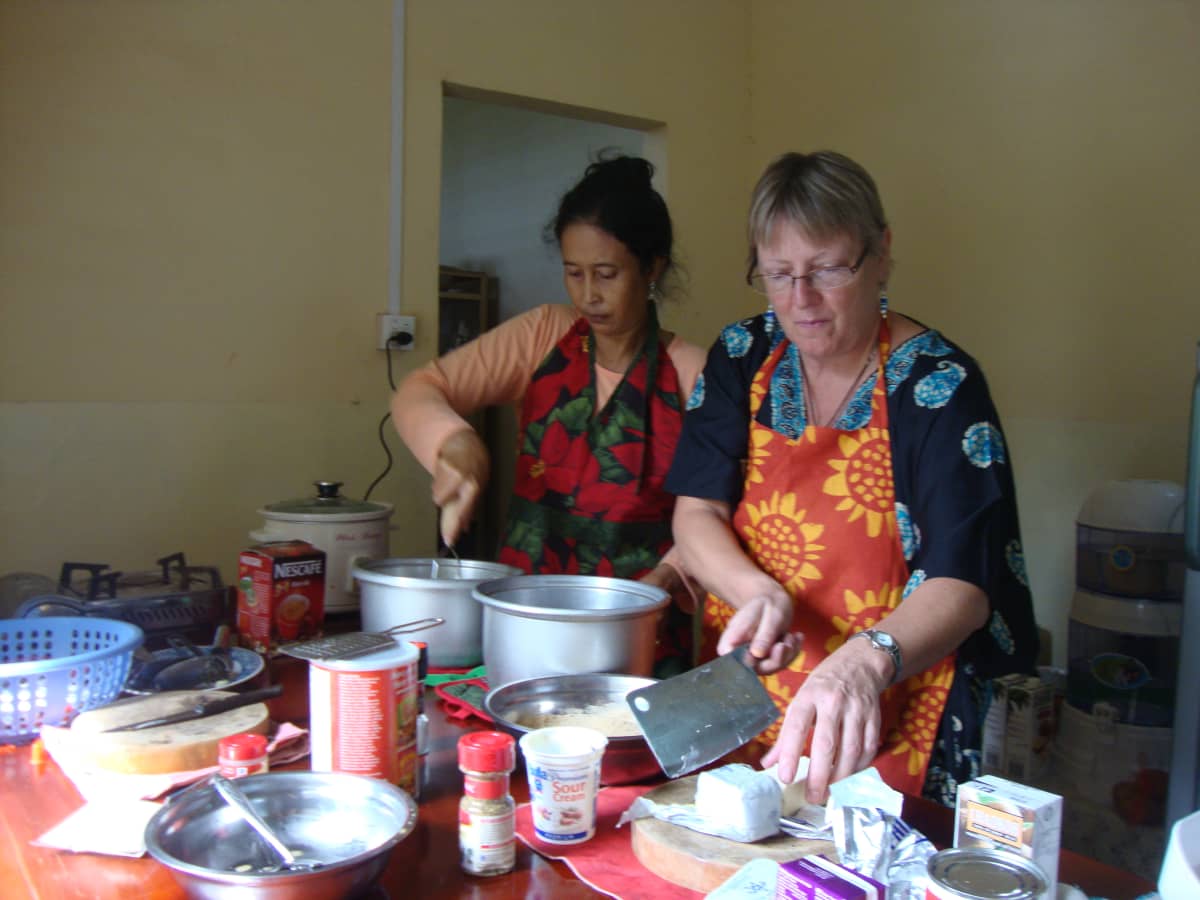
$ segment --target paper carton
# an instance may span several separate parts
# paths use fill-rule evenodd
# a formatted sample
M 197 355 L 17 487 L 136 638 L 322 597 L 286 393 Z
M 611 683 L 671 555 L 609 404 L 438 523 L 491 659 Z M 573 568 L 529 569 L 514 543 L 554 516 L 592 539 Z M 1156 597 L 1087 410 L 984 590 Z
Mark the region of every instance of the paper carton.
M 992 774 L 1022 782 L 1037 782 L 1049 773 L 1051 762 L 1051 745 L 1055 729 L 1054 686 L 1038 677 L 1015 674 L 1001 677 L 992 682 L 993 696 L 983 726 L 982 766 L 984 774 Z
M 996 848 L 1018 853 L 1041 868 L 1051 886 L 1056 885 L 1062 821 L 1063 800 L 1061 796 L 991 775 L 959 785 L 957 795 L 954 848 Z

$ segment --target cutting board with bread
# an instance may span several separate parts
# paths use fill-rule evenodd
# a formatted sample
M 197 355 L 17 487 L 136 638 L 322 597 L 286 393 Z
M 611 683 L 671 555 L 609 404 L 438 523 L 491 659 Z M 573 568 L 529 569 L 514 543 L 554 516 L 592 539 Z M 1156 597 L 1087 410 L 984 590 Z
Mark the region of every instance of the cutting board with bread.
M 731 877 L 746 863 L 756 858 L 766 858 L 778 862 L 786 862 L 811 854 L 823 855 L 836 859 L 835 847 L 831 841 L 794 838 L 781 833 L 749 844 L 703 833 L 652 817 L 633 820 L 631 841 L 634 854 L 641 864 L 657 875 L 675 884 L 704 893 L 711 891 Z M 668 782 L 653 789 L 644 796 L 661 805 L 691 804 L 695 799 L 698 776 L 688 776 Z
M 156 774 L 194 770 L 216 765 L 220 739 L 231 735 L 250 732 L 267 735 L 271 721 L 266 702 L 254 703 L 203 717 L 137 730 L 111 730 L 187 712 L 205 700 L 237 697 L 236 693 L 224 691 L 173 691 L 122 700 L 79 714 L 70 724 L 75 753 L 95 767 L 126 774 Z

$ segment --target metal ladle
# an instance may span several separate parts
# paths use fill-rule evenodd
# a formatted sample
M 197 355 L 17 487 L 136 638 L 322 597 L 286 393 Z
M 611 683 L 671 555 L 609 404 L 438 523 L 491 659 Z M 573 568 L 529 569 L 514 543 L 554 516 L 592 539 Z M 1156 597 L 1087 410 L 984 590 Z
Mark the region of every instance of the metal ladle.
M 285 869 L 302 871 L 317 868 L 323 864 L 318 862 L 301 862 L 257 813 L 247 797 L 229 780 L 218 774 L 213 774 L 210 779 L 211 784 L 220 796 L 241 815 L 244 819 L 280 857 L 282 865 L 263 868 L 259 872 L 270 872 Z

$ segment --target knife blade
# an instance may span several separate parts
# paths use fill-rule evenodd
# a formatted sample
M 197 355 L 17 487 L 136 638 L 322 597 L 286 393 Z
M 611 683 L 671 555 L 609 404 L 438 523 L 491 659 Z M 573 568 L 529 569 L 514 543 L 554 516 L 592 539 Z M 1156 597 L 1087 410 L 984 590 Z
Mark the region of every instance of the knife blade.
M 230 696 L 218 696 L 202 699 L 190 708 L 171 714 L 107 729 L 99 733 L 110 733 L 126 731 L 135 731 L 204 718 L 279 696 L 282 692 L 282 685 L 274 685 L 269 687 Z
M 686 672 L 630 692 L 626 700 L 650 748 L 667 777 L 676 778 L 709 764 L 753 739 L 778 719 L 780 712 L 752 667 L 754 660 L 748 657 L 749 644 L 741 644 L 729 653 Z

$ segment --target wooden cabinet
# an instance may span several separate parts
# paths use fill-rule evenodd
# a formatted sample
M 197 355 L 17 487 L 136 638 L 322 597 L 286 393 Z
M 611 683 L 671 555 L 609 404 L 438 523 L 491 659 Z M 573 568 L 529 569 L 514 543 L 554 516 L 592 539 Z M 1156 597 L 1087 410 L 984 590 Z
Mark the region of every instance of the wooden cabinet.
M 498 279 L 483 272 L 464 270 L 446 266 L 439 266 L 438 354 L 441 355 L 472 340 L 496 322 L 498 295 Z

